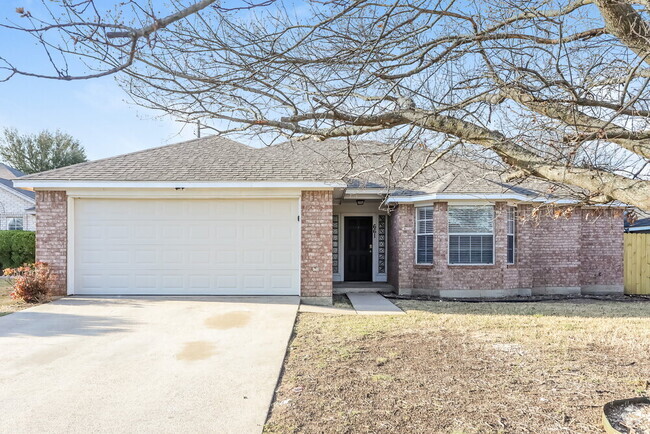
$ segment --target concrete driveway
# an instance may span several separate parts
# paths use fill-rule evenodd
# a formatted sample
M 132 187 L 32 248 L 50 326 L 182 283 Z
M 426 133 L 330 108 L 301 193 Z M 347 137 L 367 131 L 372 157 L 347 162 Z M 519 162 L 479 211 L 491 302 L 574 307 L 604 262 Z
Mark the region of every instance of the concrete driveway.
M 298 297 L 142 297 L 116 298 L 70 297 L 0 318 L 0 432 L 203 432 L 244 433 L 261 432 L 281 368 L 299 303 Z

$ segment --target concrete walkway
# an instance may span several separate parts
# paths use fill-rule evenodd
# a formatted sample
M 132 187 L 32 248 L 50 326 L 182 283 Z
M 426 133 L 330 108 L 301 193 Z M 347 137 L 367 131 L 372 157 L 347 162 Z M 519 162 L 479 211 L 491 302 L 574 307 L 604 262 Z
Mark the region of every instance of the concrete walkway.
M 261 433 L 278 379 L 299 303 L 298 297 L 67 297 L 57 301 L 0 317 L 0 433 Z
M 349 293 L 347 296 L 357 313 L 361 315 L 386 315 L 405 314 L 404 312 L 391 302 L 381 295 L 377 293 Z

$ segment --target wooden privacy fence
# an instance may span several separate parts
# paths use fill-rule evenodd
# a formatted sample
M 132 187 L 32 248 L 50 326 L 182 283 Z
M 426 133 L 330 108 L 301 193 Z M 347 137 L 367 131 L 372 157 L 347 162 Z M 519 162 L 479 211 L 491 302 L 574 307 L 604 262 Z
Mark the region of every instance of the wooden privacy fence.
M 646 294 L 650 295 L 650 234 L 642 234 L 626 233 L 624 236 L 624 285 L 626 294 Z

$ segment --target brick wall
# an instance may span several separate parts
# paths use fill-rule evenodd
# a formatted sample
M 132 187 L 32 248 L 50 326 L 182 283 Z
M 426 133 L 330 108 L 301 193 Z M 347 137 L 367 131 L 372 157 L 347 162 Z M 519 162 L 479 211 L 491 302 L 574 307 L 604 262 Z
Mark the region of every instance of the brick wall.
M 410 288 L 413 286 L 415 254 L 414 235 L 415 228 L 414 205 L 401 205 L 392 212 L 389 218 L 388 245 L 388 282 L 396 288 Z
M 67 292 L 67 197 L 65 192 L 51 191 L 36 191 L 36 260 L 48 263 L 52 271 L 53 293 L 64 296 Z
M 332 213 L 333 199 L 331 191 L 303 191 L 301 203 L 301 297 L 332 297 Z
M 623 218 L 620 210 L 603 209 L 605 210 L 583 209 L 581 215 L 581 256 L 580 279 L 583 287 L 606 286 L 623 287 Z
M 530 217 L 524 226 L 524 230 L 530 231 L 530 238 L 529 242 L 534 253 L 534 257 L 530 265 L 533 271 L 532 288 L 558 287 L 571 288 L 580 288 L 581 236 L 581 210 L 577 209 L 567 215 L 554 216 L 555 209 L 549 208 L 543 208 L 537 211 L 539 215 Z
M 532 205 L 519 205 L 517 227 L 517 255 L 515 264 L 507 264 L 507 203 L 496 202 L 494 227 L 495 241 L 495 260 L 493 265 L 449 265 L 447 256 L 448 240 L 447 203 L 434 203 L 434 265 L 416 265 L 414 255 L 414 206 L 401 204 L 391 215 L 391 236 L 389 240 L 389 282 L 404 293 L 413 292 L 436 294 L 440 290 L 485 290 L 528 291 L 537 288 L 543 290 L 567 290 L 588 292 L 591 287 L 595 292 L 622 289 L 623 243 L 622 219 L 616 210 L 595 211 L 586 209 L 577 209 L 558 218 L 553 208 L 538 210 L 534 215 Z

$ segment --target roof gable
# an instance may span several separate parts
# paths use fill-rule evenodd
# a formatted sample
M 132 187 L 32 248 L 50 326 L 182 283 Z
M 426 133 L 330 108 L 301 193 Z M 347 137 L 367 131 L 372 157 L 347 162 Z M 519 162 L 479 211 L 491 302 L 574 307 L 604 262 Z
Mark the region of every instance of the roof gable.
M 0 163 L 0 179 L 15 179 L 19 177 L 21 177 L 25 175 L 26 174 L 17 169 L 11 167 L 3 163 Z

